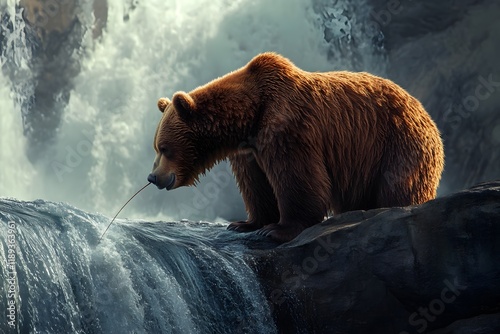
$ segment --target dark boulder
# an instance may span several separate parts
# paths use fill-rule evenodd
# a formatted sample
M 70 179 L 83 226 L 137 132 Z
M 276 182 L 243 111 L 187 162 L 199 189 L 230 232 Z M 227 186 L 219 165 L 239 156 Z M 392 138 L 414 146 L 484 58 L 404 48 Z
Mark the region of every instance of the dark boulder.
M 284 333 L 500 333 L 500 180 L 479 185 L 467 190 L 434 200 L 418 206 L 347 212 L 308 229 L 291 242 L 270 250 L 253 250 L 252 264 L 264 287 L 278 327 Z

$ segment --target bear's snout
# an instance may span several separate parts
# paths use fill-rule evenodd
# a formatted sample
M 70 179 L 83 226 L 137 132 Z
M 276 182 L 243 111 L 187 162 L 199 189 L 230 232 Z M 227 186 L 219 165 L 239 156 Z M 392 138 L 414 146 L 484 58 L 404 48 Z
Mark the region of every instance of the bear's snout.
M 151 173 L 148 176 L 147 180 L 151 183 L 155 184 L 156 185 L 157 180 L 156 175 L 155 175 Z
M 174 173 L 170 174 L 167 178 L 159 177 L 153 172 L 148 175 L 148 176 L 147 180 L 152 183 L 156 185 L 158 189 L 164 189 L 169 190 L 173 188 L 175 184 L 176 178 L 175 174 Z

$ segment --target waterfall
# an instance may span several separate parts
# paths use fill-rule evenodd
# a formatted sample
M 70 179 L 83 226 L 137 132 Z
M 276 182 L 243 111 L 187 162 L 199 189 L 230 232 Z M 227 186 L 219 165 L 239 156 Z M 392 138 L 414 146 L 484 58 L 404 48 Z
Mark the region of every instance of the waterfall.
M 0 295 L 0 306 L 14 304 L 15 312 L 0 312 L 0 332 L 33 333 L 219 333 L 272 333 L 276 331 L 267 303 L 254 274 L 243 259 L 243 248 L 238 239 L 242 236 L 226 231 L 224 224 L 179 222 L 175 223 L 119 220 L 99 244 L 98 238 L 109 218 L 88 213 L 67 205 L 42 201 L 26 202 L 0 199 L 0 234 L 3 245 L 0 249 L 1 263 L 15 263 L 15 273 L 8 266 L 0 265 L 0 276 L 5 287 Z M 15 243 L 14 259 L 8 254 L 8 243 Z M 13 313 L 15 328 L 7 326 Z M 17 292 L 11 295 L 6 292 L 10 289 Z

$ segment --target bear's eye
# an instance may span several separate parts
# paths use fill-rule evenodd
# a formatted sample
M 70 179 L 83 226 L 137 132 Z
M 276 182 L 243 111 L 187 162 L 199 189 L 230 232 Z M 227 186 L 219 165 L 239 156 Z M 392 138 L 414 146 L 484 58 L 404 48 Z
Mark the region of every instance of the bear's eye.
M 160 153 L 166 157 L 167 158 L 171 158 L 172 156 L 172 150 L 167 147 L 160 147 Z

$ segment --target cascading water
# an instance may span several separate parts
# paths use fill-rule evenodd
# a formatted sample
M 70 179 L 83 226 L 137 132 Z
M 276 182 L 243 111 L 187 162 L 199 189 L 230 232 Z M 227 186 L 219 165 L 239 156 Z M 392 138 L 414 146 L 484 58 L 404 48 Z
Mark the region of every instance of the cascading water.
M 14 294 L 2 293 L 0 299 L 1 306 L 14 302 L 15 312 L 0 312 L 0 327 L 2 334 L 7 329 L 20 333 L 262 333 L 276 332 L 269 310 L 254 274 L 243 260 L 238 235 L 225 230 L 224 225 L 208 223 L 176 223 L 125 221 L 113 226 L 113 231 L 98 244 L 102 226 L 109 220 L 105 217 L 90 214 L 66 205 L 41 201 L 21 202 L 14 200 L 1 200 L 0 205 L 1 236 L 14 235 L 16 253 L 13 262 L 5 247 L 0 248 L 2 260 L 15 263 L 15 274 L 6 266 L 0 266 L 0 276 L 6 292 L 12 287 Z M 11 329 L 9 315 L 15 315 Z

